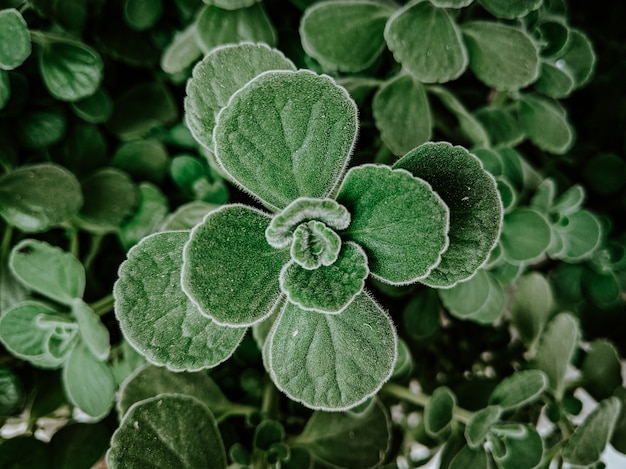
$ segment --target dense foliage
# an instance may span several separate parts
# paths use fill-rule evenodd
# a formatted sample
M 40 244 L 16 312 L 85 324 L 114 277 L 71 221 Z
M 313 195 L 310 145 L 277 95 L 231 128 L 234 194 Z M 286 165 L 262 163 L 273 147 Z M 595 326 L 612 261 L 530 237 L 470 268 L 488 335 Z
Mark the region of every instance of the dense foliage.
M 603 467 L 612 454 L 626 454 L 625 338 L 626 314 L 626 164 L 623 156 L 624 98 L 619 92 L 624 45 L 613 34 L 621 28 L 618 14 L 600 18 L 600 10 L 565 0 L 412 0 L 280 0 L 0 0 L 0 467 L 88 468 L 100 463 L 112 468 L 220 468 L 415 467 L 524 469 L 572 466 Z

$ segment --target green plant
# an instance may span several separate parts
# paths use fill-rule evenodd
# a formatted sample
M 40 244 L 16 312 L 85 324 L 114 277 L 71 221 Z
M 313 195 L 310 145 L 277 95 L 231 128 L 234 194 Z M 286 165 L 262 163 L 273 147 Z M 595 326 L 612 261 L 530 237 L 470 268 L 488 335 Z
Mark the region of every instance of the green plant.
M 564 0 L 428 0 L 394 3 L 384 0 L 268 1 L 182 0 L 61 0 L 57 2 L 0 0 L 0 339 L 0 467 L 90 467 L 102 459 L 110 467 L 348 467 L 537 468 L 572 466 L 604 467 L 610 448 L 626 454 L 626 395 L 623 372 L 626 251 L 622 220 L 624 160 L 585 133 L 573 92 L 596 81 L 596 51 L 586 33 L 574 26 L 577 9 Z

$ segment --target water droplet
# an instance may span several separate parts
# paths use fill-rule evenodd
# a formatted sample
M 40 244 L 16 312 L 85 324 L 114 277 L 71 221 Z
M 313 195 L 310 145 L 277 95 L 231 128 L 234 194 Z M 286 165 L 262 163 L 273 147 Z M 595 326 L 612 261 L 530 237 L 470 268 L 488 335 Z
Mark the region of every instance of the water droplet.
M 563 59 L 558 59 L 555 64 L 557 68 L 562 69 L 564 69 L 566 66 L 566 61 Z

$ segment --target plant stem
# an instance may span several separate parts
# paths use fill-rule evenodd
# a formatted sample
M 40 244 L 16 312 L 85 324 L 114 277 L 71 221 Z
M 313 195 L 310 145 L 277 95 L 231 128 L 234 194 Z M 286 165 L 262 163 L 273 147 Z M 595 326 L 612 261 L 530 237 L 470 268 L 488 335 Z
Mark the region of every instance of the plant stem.
M 264 418 L 275 419 L 277 418 L 278 404 L 278 395 L 277 390 L 273 383 L 268 379 L 265 386 L 264 391 L 262 403 L 261 412 Z
M 8 257 L 9 249 L 10 249 L 11 241 L 13 233 L 13 225 L 7 225 L 4 232 L 2 240 L 2 244 L 0 246 L 0 267 L 3 265 Z
M 86 271 L 90 269 L 100 249 L 101 244 L 103 239 L 103 234 L 96 234 L 92 236 L 89 250 L 84 260 L 83 264 Z
M 431 396 L 421 393 L 416 394 L 404 387 L 394 383 L 388 383 L 383 386 L 382 391 L 387 394 L 416 405 L 424 409 L 430 400 Z M 471 412 L 456 406 L 453 411 L 453 418 L 460 423 L 466 424 L 470 421 L 474 414 Z
M 114 299 L 112 294 L 110 294 L 94 302 L 89 305 L 98 316 L 101 316 L 109 312 L 113 309 L 114 303 Z
M 79 240 L 78 229 L 74 226 L 68 226 L 69 236 L 69 251 L 74 257 L 79 258 Z

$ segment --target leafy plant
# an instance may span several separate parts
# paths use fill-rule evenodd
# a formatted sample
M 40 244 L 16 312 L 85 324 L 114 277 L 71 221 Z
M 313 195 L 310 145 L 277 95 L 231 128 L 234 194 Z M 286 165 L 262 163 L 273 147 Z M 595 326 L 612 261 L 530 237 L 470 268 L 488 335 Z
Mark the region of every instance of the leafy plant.
M 626 453 L 626 395 L 623 372 L 626 251 L 622 217 L 624 163 L 617 150 L 587 130 L 585 93 L 603 97 L 612 72 L 602 66 L 610 47 L 583 8 L 561 0 L 419 0 L 395 3 L 384 0 L 236 0 L 5 1 L 0 1 L 0 307 L 0 467 L 145 467 L 298 468 L 339 467 L 544 468 L 558 466 L 611 467 L 611 454 Z

